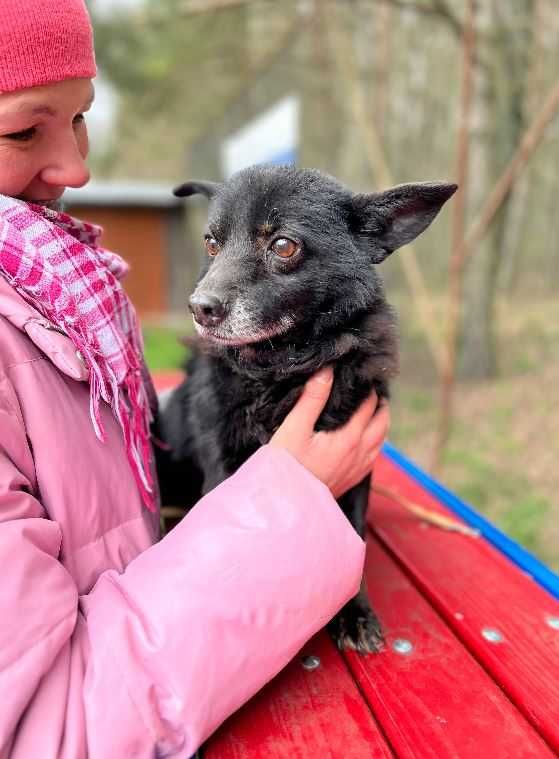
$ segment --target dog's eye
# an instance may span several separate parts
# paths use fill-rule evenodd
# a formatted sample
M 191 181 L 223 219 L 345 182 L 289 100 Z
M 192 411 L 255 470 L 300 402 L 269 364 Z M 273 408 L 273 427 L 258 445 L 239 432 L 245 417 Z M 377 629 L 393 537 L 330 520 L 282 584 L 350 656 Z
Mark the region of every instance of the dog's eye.
M 219 251 L 219 244 L 216 239 L 210 236 L 207 236 L 204 238 L 205 242 L 205 246 L 208 254 L 213 257 L 217 255 Z
M 277 238 L 271 246 L 271 249 L 274 253 L 282 258 L 290 258 L 301 248 L 298 244 L 287 238 Z

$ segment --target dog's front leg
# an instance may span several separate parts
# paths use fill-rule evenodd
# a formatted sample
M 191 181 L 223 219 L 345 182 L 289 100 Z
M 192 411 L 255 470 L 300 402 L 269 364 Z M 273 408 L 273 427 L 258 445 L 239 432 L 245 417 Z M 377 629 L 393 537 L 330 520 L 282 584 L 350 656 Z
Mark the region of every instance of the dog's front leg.
M 231 472 L 227 471 L 223 463 L 220 459 L 217 458 L 208 465 L 204 466 L 204 472 L 203 495 L 205 495 L 216 487 L 230 476 Z
M 331 622 L 329 628 L 334 639 L 340 649 L 351 649 L 363 654 L 378 652 L 382 648 L 384 641 L 381 625 L 370 605 L 364 580 L 362 580 L 361 587 L 357 595 L 347 603 Z M 364 480 L 339 499 L 339 504 L 353 526 L 361 537 L 365 540 L 366 534 L 366 515 L 370 491 L 371 477 L 367 476 Z

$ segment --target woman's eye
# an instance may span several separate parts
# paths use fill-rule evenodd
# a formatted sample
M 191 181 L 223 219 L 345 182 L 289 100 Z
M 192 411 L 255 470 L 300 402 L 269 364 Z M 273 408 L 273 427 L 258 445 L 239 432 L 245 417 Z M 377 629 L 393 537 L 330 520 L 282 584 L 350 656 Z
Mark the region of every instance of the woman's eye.
M 290 258 L 300 250 L 300 245 L 297 243 L 287 238 L 277 238 L 271 246 L 271 250 L 277 255 L 282 258 Z
M 218 254 L 219 250 L 219 244 L 216 239 L 210 236 L 205 236 L 205 245 L 208 255 L 214 257 Z
M 16 132 L 4 135 L 5 138 L 15 141 L 24 142 L 30 141 L 35 136 L 36 132 L 36 127 L 30 127 L 30 128 Z
M 85 116 L 83 113 L 79 113 L 74 117 L 73 122 L 74 125 L 81 123 L 85 121 Z

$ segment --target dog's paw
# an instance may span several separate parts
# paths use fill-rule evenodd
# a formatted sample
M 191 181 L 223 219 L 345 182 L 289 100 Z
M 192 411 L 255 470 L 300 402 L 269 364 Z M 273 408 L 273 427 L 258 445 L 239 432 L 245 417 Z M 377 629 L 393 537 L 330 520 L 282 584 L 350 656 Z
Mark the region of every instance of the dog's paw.
M 384 638 L 380 622 L 370 607 L 358 599 L 352 599 L 330 623 L 329 628 L 335 642 L 340 650 L 353 650 L 363 655 L 377 653 L 384 647 Z

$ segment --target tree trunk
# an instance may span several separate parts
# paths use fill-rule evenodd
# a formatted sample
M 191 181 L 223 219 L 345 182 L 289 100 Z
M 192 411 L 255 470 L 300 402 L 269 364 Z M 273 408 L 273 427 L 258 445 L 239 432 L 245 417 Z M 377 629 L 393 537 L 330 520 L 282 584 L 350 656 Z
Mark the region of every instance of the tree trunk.
M 484 199 L 484 194 L 495 182 L 513 155 L 525 128 L 523 104 L 528 68 L 527 61 L 531 45 L 531 37 L 533 4 L 532 0 L 518 0 L 514 5 L 505 0 L 494 0 L 494 3 L 481 3 L 479 18 L 486 42 L 482 65 L 478 67 L 478 97 L 475 105 L 477 128 L 473 148 L 473 161 L 471 194 L 474 207 L 478 207 Z M 502 263 L 515 243 L 511 215 L 519 209 L 514 200 L 514 186 L 496 216 L 481 250 L 476 253 L 468 273 L 459 365 L 462 378 L 471 380 L 486 379 L 497 374 L 498 362 L 495 329 L 495 303 Z

